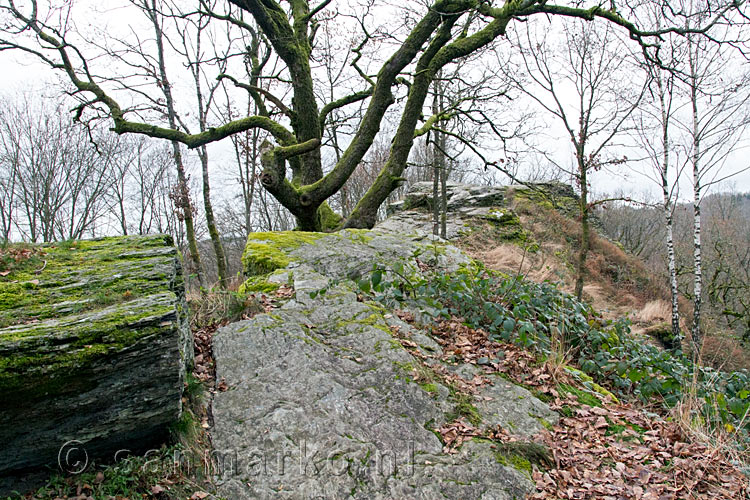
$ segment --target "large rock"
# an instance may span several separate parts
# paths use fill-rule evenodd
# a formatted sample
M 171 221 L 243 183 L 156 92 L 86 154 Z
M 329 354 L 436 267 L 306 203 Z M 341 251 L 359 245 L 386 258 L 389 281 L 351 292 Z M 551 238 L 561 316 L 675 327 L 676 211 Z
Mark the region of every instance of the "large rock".
M 348 230 L 331 235 L 291 232 L 251 234 L 243 260 L 249 279 L 246 288 L 285 284 L 294 288 L 294 296 L 278 310 L 221 328 L 213 338 L 218 380 L 224 380 L 229 389 L 213 398 L 214 427 L 211 432 L 219 474 L 218 495 L 235 500 L 277 498 L 281 499 L 346 498 L 369 499 L 521 499 L 534 488 L 527 471 L 514 465 L 487 441 L 466 442 L 458 454 L 446 454 L 434 430 L 455 418 L 456 405 L 449 387 L 441 383 L 421 384 L 414 380 L 414 368 L 437 370 L 438 359 L 426 367 L 395 339 L 389 325 L 405 330 L 423 353 L 440 354 L 440 345 L 425 331 L 402 322 L 377 303 L 361 302 L 355 282 L 376 267 L 414 277 L 426 263 L 450 272 L 471 261 L 456 248 L 418 230 L 396 234 L 382 230 Z M 559 417 L 529 392 L 500 378 L 477 393 L 474 403 L 484 429 L 501 425 L 528 439 Z M 442 367 L 471 380 L 476 366 Z
M 3 270 L 0 280 L 0 422 L 0 476 L 48 465 L 73 470 L 82 467 L 85 457 L 111 459 L 119 449 L 145 450 L 167 437 L 168 426 L 180 416 L 182 387 L 187 367 L 192 363 L 192 350 L 180 260 L 170 237 L 158 236 L 109 238 L 34 246 L 12 246 L 1 251 Z
M 510 207 L 512 199 L 524 199 L 555 209 L 568 216 L 578 213 L 578 196 L 569 185 L 556 182 L 503 186 L 491 186 L 448 183 L 446 187 L 447 211 L 446 238 L 450 240 L 472 231 L 478 222 L 488 222 L 496 226 L 515 226 L 520 230 L 518 218 Z M 404 199 L 391 204 L 387 207 L 388 218 L 378 225 L 378 229 L 398 234 L 419 232 L 424 233 L 432 233 L 433 227 L 432 210 L 433 204 L 433 186 L 431 182 L 421 182 L 411 185 Z

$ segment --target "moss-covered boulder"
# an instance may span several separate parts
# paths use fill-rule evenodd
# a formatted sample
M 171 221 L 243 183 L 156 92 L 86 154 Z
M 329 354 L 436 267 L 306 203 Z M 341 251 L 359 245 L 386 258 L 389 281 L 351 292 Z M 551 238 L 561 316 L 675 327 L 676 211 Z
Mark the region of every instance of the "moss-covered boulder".
M 519 499 L 532 491 L 530 453 L 521 454 L 535 434 L 556 423 L 559 416 L 527 390 L 498 377 L 472 394 L 460 392 L 457 382 L 466 387 L 486 374 L 479 365 L 452 363 L 431 326 L 437 311 L 407 298 L 397 305 L 418 320 L 413 325 L 402 320 L 387 301 L 368 301 L 360 286 L 372 283 L 374 268 L 383 284 L 397 277 L 416 283 L 428 269 L 450 274 L 474 263 L 456 247 L 424 233 L 418 225 L 397 224 L 398 232 L 387 230 L 387 221 L 372 230 L 344 230 L 331 234 L 294 231 L 250 234 L 243 258 L 246 291 L 263 291 L 275 285 L 287 287 L 283 303 L 276 309 L 218 329 L 213 346 L 217 378 L 226 385 L 212 396 L 212 435 L 218 495 L 232 500 L 324 498 L 337 499 Z M 512 431 L 521 441 L 514 449 L 498 448 L 497 443 L 477 440 L 465 443 L 456 454 L 447 453 L 440 430 L 458 418 L 476 427 L 479 434 L 501 426 Z M 502 224 L 518 224 L 515 215 L 484 205 L 479 213 Z M 477 189 L 480 200 L 494 199 L 492 192 Z
M 73 459 L 60 449 L 68 441 L 76 441 L 80 452 L 84 448 L 89 458 L 111 459 L 119 449 L 144 450 L 165 438 L 168 427 L 181 413 L 181 393 L 187 367 L 193 362 L 180 259 L 170 237 L 158 235 L 142 237 L 122 237 L 39 245 L 12 245 L 0 248 L 0 423 L 0 476 L 40 466 L 58 466 L 58 460 Z

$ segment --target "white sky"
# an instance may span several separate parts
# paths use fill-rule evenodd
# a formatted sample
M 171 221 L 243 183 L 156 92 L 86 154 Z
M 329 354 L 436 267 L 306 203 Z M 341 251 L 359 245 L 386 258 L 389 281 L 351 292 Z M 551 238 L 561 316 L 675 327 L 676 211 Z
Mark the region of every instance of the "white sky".
M 2 77 L 2 95 L 11 96 L 20 92 L 34 92 L 44 96 L 52 95 L 59 87 L 53 84 L 61 77 L 45 66 L 18 52 L 6 51 L 0 53 L 0 68 L 3 68 Z M 617 169 L 621 173 L 601 172 L 594 175 L 592 182 L 594 191 L 598 193 L 612 193 L 619 192 L 639 198 L 649 195 L 656 196 L 658 192 L 657 185 L 634 172 Z M 230 158 L 228 145 L 219 144 L 211 147 L 212 169 L 212 177 L 215 185 L 230 184 L 234 175 L 224 167 Z M 556 144 L 558 162 L 565 163 L 569 153 L 569 143 L 557 121 L 552 118 L 546 118 L 546 143 Z M 727 162 L 724 172 L 738 171 L 750 163 L 746 149 L 733 155 Z M 728 180 L 736 190 L 745 192 L 750 191 L 750 170 Z M 126 32 L 130 24 L 141 24 L 131 20 L 130 14 L 118 9 L 109 15 L 115 15 L 120 34 Z M 681 198 L 685 199 L 690 196 L 690 179 L 684 178 L 681 188 Z M 108 15 L 97 15 L 97 21 L 109 17 Z

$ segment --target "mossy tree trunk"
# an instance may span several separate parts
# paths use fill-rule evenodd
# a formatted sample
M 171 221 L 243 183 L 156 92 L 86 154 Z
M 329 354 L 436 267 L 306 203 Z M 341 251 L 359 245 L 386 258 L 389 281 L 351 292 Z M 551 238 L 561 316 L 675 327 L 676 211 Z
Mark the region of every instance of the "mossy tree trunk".
M 224 248 L 216 225 L 210 193 L 209 159 L 206 144 L 198 147 L 198 154 L 201 162 L 202 180 L 202 190 L 206 222 L 216 259 L 216 265 L 220 288 L 227 289 L 227 268 Z M 218 79 L 210 88 L 205 99 L 203 95 L 201 82 L 202 72 L 201 66 L 203 57 L 201 47 L 203 31 L 206 25 L 204 22 L 199 22 L 194 41 L 195 46 L 194 59 L 190 61 L 190 69 L 193 74 L 195 84 L 198 121 L 200 133 L 205 133 L 207 129 L 207 114 L 213 100 L 214 95 L 220 84 Z M 188 41 L 183 37 L 183 44 L 187 52 L 189 45 Z
M 447 180 L 446 149 L 447 143 L 446 134 L 442 132 L 445 120 L 438 120 L 437 127 L 433 132 L 433 215 L 434 221 L 433 234 L 446 239 L 447 209 Z M 432 106 L 433 116 L 440 116 L 444 109 L 445 87 L 442 83 L 442 71 L 439 71 L 434 84 L 434 96 Z
M 438 236 L 439 234 L 439 228 L 440 206 L 439 201 L 440 171 L 439 164 L 442 154 L 439 148 L 437 140 L 434 139 L 432 160 L 433 164 L 433 196 L 432 200 L 433 224 L 433 235 Z M 436 81 L 434 85 L 434 94 L 432 106 L 432 111 L 433 115 L 437 115 L 440 111 L 438 82 Z M 437 130 L 433 133 L 437 134 Z
M 598 18 L 622 27 L 637 41 L 669 33 L 686 33 L 684 25 L 678 22 L 655 32 L 642 30 L 619 14 L 616 8 L 606 9 L 594 1 L 590 5 L 562 6 L 540 1 L 507 1 L 498 8 L 483 0 L 436 0 L 418 6 L 411 29 L 373 77 L 358 66 L 363 47 L 373 36 L 363 29 L 364 40 L 354 50 L 355 56 L 351 63 L 363 80 L 362 89 L 319 106 L 312 71 L 313 51 L 318 24 L 316 16 L 330 5 L 330 0 L 324 0 L 312 8 L 307 0 L 230 0 L 230 4 L 241 11 L 212 12 L 213 3 L 201 2 L 200 15 L 212 18 L 212 22 L 224 22 L 268 42 L 285 67 L 281 72 L 291 89 L 291 104 L 254 84 L 241 83 L 226 75 L 237 86 L 247 89 L 253 97 L 274 106 L 273 113 L 264 112 L 265 106 L 258 106 L 258 114 L 235 119 L 191 133 L 184 127 L 178 128 L 172 115 L 167 127 L 131 120 L 130 109 L 122 107 L 102 86 L 115 78 L 100 80 L 89 70 L 81 50 L 65 38 L 65 28 L 48 27 L 36 10 L 22 11 L 14 4 L 7 4 L 8 23 L 0 29 L 10 36 L 30 34 L 30 46 L 23 46 L 26 41 L 0 43 L 0 47 L 24 49 L 51 67 L 64 72 L 79 94 L 88 96 L 77 109 L 78 118 L 91 106 L 109 112 L 115 133 L 134 133 L 178 142 L 194 149 L 252 129 L 264 130 L 274 139 L 263 148 L 260 180 L 265 189 L 293 214 L 300 229 L 314 231 L 347 227 L 368 228 L 375 224 L 379 207 L 400 184 L 415 137 L 424 134 L 445 117 L 431 116 L 418 129 L 429 87 L 441 68 L 469 56 L 504 35 L 510 20 L 524 20 L 537 15 L 593 20 Z M 371 148 L 387 111 L 395 101 L 394 88 L 403 84 L 408 90 L 388 159 L 376 179 L 345 220 L 334 214 L 325 201 L 341 189 Z M 368 100 L 366 109 L 346 147 L 325 175 L 322 163 L 323 132 L 333 110 Z M 163 36 L 158 21 L 154 20 L 159 52 L 157 59 L 163 68 Z M 155 20 L 158 13 L 156 0 L 139 0 L 138 5 L 151 11 Z M 162 70 L 156 82 L 170 100 L 169 82 Z M 723 8 L 716 8 L 716 16 L 723 20 L 729 9 L 739 9 L 742 5 L 734 2 Z M 194 23 L 195 12 L 175 14 L 174 19 Z M 192 216 L 190 210 L 185 210 L 186 226 Z M 709 14 L 705 24 L 711 26 L 715 20 Z M 148 101 L 148 106 L 163 106 L 159 102 Z M 248 22 L 248 13 L 256 25 Z
M 581 224 L 581 230 L 580 245 L 577 264 L 577 273 L 574 292 L 577 299 L 582 301 L 586 269 L 586 262 L 590 246 L 590 234 L 588 190 L 588 166 L 583 156 L 584 155 L 583 146 L 579 149 L 581 150 L 577 151 L 578 169 L 578 180 L 580 185 L 579 213 Z
M 217 273 L 219 280 L 219 285 L 222 289 L 226 289 L 227 285 L 227 270 L 225 253 L 216 224 L 210 196 L 210 182 L 208 170 L 208 154 L 205 146 L 202 146 L 199 153 L 202 167 L 203 189 L 203 197 L 205 214 L 208 232 L 213 246 L 216 258 Z

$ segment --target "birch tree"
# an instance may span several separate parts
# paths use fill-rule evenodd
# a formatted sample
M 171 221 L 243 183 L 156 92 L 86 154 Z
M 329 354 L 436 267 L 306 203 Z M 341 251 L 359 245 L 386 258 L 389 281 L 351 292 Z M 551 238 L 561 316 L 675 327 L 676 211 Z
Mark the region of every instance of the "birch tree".
M 1 5 L 0 49 L 22 50 L 64 74 L 82 100 L 77 112 L 79 117 L 106 116 L 116 134 L 133 133 L 174 141 L 194 149 L 252 129 L 263 129 L 273 138 L 261 152 L 261 183 L 295 218 L 299 229 L 315 231 L 348 227 L 370 227 L 375 223 L 380 205 L 402 183 L 417 129 L 432 127 L 440 119 L 424 108 L 431 84 L 439 71 L 505 37 L 509 25 L 537 18 L 573 18 L 615 26 L 641 44 L 666 33 L 705 33 L 719 24 L 744 20 L 744 3 L 735 1 L 705 2 L 702 23 L 686 25 L 683 10 L 672 8 L 669 21 L 661 30 L 644 29 L 628 5 L 606 7 L 595 1 L 557 3 L 540 0 L 510 0 L 500 3 L 477 0 L 439 0 L 410 3 L 406 23 L 384 22 L 390 30 L 382 51 L 366 52 L 373 30 L 360 29 L 363 57 L 349 68 L 360 77 L 357 91 L 320 102 L 313 75 L 313 63 L 317 54 L 316 37 L 331 0 L 312 5 L 306 0 L 293 0 L 283 4 L 273 0 L 237 0 L 214 6 L 201 2 L 199 12 L 236 29 L 244 29 L 246 15 L 252 17 L 279 59 L 288 95 L 263 93 L 265 102 L 282 104 L 285 112 L 279 116 L 252 115 L 209 126 L 205 131 L 188 132 L 176 126 L 168 117 L 169 113 L 146 112 L 142 88 L 120 93 L 117 75 L 98 76 L 108 71 L 107 60 L 94 57 L 84 34 L 75 32 L 76 23 L 65 22 L 78 14 L 69 3 L 47 12 L 33 0 L 22 5 L 6 0 Z M 343 186 L 372 147 L 390 110 L 398 123 L 392 135 L 388 157 L 379 174 L 345 220 L 333 213 L 327 202 Z M 324 171 L 323 127 L 332 112 L 361 102 L 366 108 L 339 160 Z M 163 110 L 165 103 L 156 103 L 154 108 Z M 348 6 L 355 11 L 362 7 Z
M 703 291 L 703 274 L 701 228 L 701 201 L 711 186 L 728 178 L 742 170 L 722 171 L 727 159 L 737 147 L 743 132 L 750 122 L 750 114 L 747 106 L 749 75 L 732 69 L 732 47 L 714 43 L 691 34 L 686 37 L 687 63 L 681 77 L 681 87 L 686 96 L 689 109 L 686 118 L 677 122 L 683 132 L 681 145 L 684 155 L 685 166 L 692 172 L 693 234 L 693 314 L 691 332 L 694 355 L 699 355 L 702 345 L 701 315 Z
M 674 240 L 674 214 L 682 168 L 676 165 L 672 137 L 674 133 L 673 120 L 681 105 L 677 92 L 675 72 L 680 61 L 685 54 L 683 40 L 669 36 L 660 41 L 656 46 L 658 59 L 644 61 L 643 67 L 650 77 L 649 98 L 639 108 L 635 121 L 634 134 L 640 146 L 645 150 L 648 164 L 646 175 L 658 185 L 661 193 L 661 208 L 664 231 L 665 251 L 670 292 L 671 316 L 671 329 L 675 345 L 679 348 L 682 335 L 680 324 L 678 280 Z M 657 10 L 649 13 L 658 27 L 661 22 L 661 13 Z

